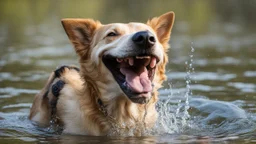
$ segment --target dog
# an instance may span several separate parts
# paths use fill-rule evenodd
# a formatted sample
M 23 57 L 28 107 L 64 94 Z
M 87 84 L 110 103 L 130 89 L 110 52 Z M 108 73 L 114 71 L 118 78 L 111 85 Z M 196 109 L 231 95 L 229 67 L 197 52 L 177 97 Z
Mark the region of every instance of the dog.
M 103 25 L 98 21 L 90 19 L 63 19 L 62 24 L 68 37 L 73 45 L 76 53 L 79 56 L 80 68 L 73 66 L 62 66 L 51 73 L 49 78 L 44 87 L 35 97 L 30 112 L 29 119 L 36 122 L 40 126 L 48 126 L 54 123 L 63 126 L 63 133 L 100 136 L 105 135 L 140 135 L 154 127 L 157 119 L 157 113 L 155 106 L 158 99 L 158 90 L 161 86 L 163 81 L 166 80 L 165 67 L 168 61 L 167 53 L 169 46 L 169 39 L 174 22 L 175 12 L 169 12 L 157 17 L 152 18 L 145 23 L 115 23 Z

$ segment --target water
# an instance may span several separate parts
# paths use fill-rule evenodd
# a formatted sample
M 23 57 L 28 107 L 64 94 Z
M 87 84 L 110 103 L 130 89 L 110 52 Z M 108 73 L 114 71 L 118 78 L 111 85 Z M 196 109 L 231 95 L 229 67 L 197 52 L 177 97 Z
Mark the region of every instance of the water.
M 256 108 L 255 104 L 256 94 L 256 40 L 256 34 L 254 13 L 256 9 L 255 1 L 217 1 L 203 0 L 189 2 L 185 0 L 169 1 L 149 1 L 145 2 L 131 1 L 120 1 L 116 0 L 91 2 L 85 1 L 68 2 L 48 1 L 33 2 L 28 0 L 16 1 L 2 0 L 0 4 L 0 139 L 1 143 L 34 143 L 38 142 L 53 143 L 79 143 L 88 142 L 95 143 L 99 142 L 126 143 L 227 143 L 252 143 L 256 141 Z M 146 21 L 147 17 L 157 16 L 170 10 L 176 11 L 176 20 L 172 34 L 171 45 L 167 70 L 168 81 L 164 82 L 164 86 L 160 91 L 160 100 L 157 106 L 159 113 L 159 119 L 154 130 L 148 136 L 136 137 L 103 137 L 60 135 L 55 133 L 53 129 L 39 128 L 32 124 L 27 118 L 34 96 L 42 87 L 50 72 L 58 66 L 64 64 L 77 64 L 77 57 L 68 41 L 59 20 L 64 17 L 88 17 L 98 19 L 106 23 L 113 22 Z M 142 5 L 147 9 L 141 9 Z

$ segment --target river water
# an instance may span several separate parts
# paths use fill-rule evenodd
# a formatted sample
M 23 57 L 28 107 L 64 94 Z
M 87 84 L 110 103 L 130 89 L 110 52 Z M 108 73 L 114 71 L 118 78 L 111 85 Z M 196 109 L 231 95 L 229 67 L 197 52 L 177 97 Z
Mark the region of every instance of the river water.
M 194 0 L 154 1 L 120 1 L 116 0 L 104 1 L 53 1 L 49 0 L 38 1 L 23 0 L 19 1 L 1 0 L 0 5 L 0 143 L 99 143 L 210 143 L 251 143 L 256 142 L 256 41 L 255 17 L 256 5 L 254 0 L 241 1 L 237 0 L 229 1 Z M 159 113 L 159 118 L 155 128 L 149 135 L 141 137 L 104 137 L 60 135 L 46 128 L 38 128 L 27 118 L 34 96 L 43 86 L 50 72 L 58 66 L 65 64 L 78 64 L 78 59 L 61 26 L 59 19 L 69 17 L 77 17 L 92 18 L 100 20 L 104 23 L 137 21 L 144 22 L 150 17 L 160 15 L 172 9 L 176 14 L 176 20 L 171 39 L 171 48 L 169 52 L 169 63 L 167 67 L 167 74 L 168 78 L 160 92 L 160 100 L 157 106 Z

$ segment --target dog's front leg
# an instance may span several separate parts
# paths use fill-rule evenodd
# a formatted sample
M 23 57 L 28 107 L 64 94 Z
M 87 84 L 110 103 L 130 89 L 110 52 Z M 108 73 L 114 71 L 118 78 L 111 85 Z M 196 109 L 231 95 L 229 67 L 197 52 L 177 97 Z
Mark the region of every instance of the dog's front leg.
M 32 107 L 30 112 L 29 119 L 36 122 L 41 126 L 49 126 L 51 120 L 53 116 L 55 117 L 59 117 L 59 115 L 63 115 L 63 111 L 67 109 L 70 109 L 70 107 L 66 105 L 64 105 L 64 103 L 68 102 L 72 99 L 75 99 L 72 101 L 76 102 L 77 92 L 81 90 L 83 82 L 80 77 L 79 73 L 79 69 L 73 66 L 63 66 L 59 68 L 52 72 L 47 82 L 42 90 L 35 96 Z M 63 122 L 63 119 L 60 119 L 60 122 Z M 59 102 L 58 103 L 60 97 L 61 101 Z
M 51 113 L 51 108 L 49 104 L 49 97 L 48 99 L 49 90 L 53 82 L 55 77 L 55 73 L 53 71 L 50 76 L 47 81 L 47 82 L 42 90 L 35 96 L 30 112 L 29 119 L 36 122 L 41 126 L 48 126 L 50 121 Z

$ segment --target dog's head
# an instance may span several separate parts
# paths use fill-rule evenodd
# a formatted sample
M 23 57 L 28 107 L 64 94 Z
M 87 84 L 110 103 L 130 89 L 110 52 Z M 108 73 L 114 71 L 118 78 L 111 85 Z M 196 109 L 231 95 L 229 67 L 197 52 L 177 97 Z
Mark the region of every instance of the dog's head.
M 125 94 L 132 102 L 139 103 L 145 103 L 152 97 L 152 93 L 158 89 L 165 78 L 165 65 L 168 59 L 166 53 L 169 45 L 168 44 L 172 27 L 174 22 L 174 12 L 170 12 L 150 20 L 146 24 L 140 23 L 129 23 L 125 24 L 121 23 L 115 23 L 104 25 L 97 21 L 89 19 L 66 19 L 62 20 L 63 26 L 77 53 L 80 57 L 81 68 L 85 78 L 100 82 L 97 85 L 104 87 L 109 87 L 114 83 L 115 90 Z

